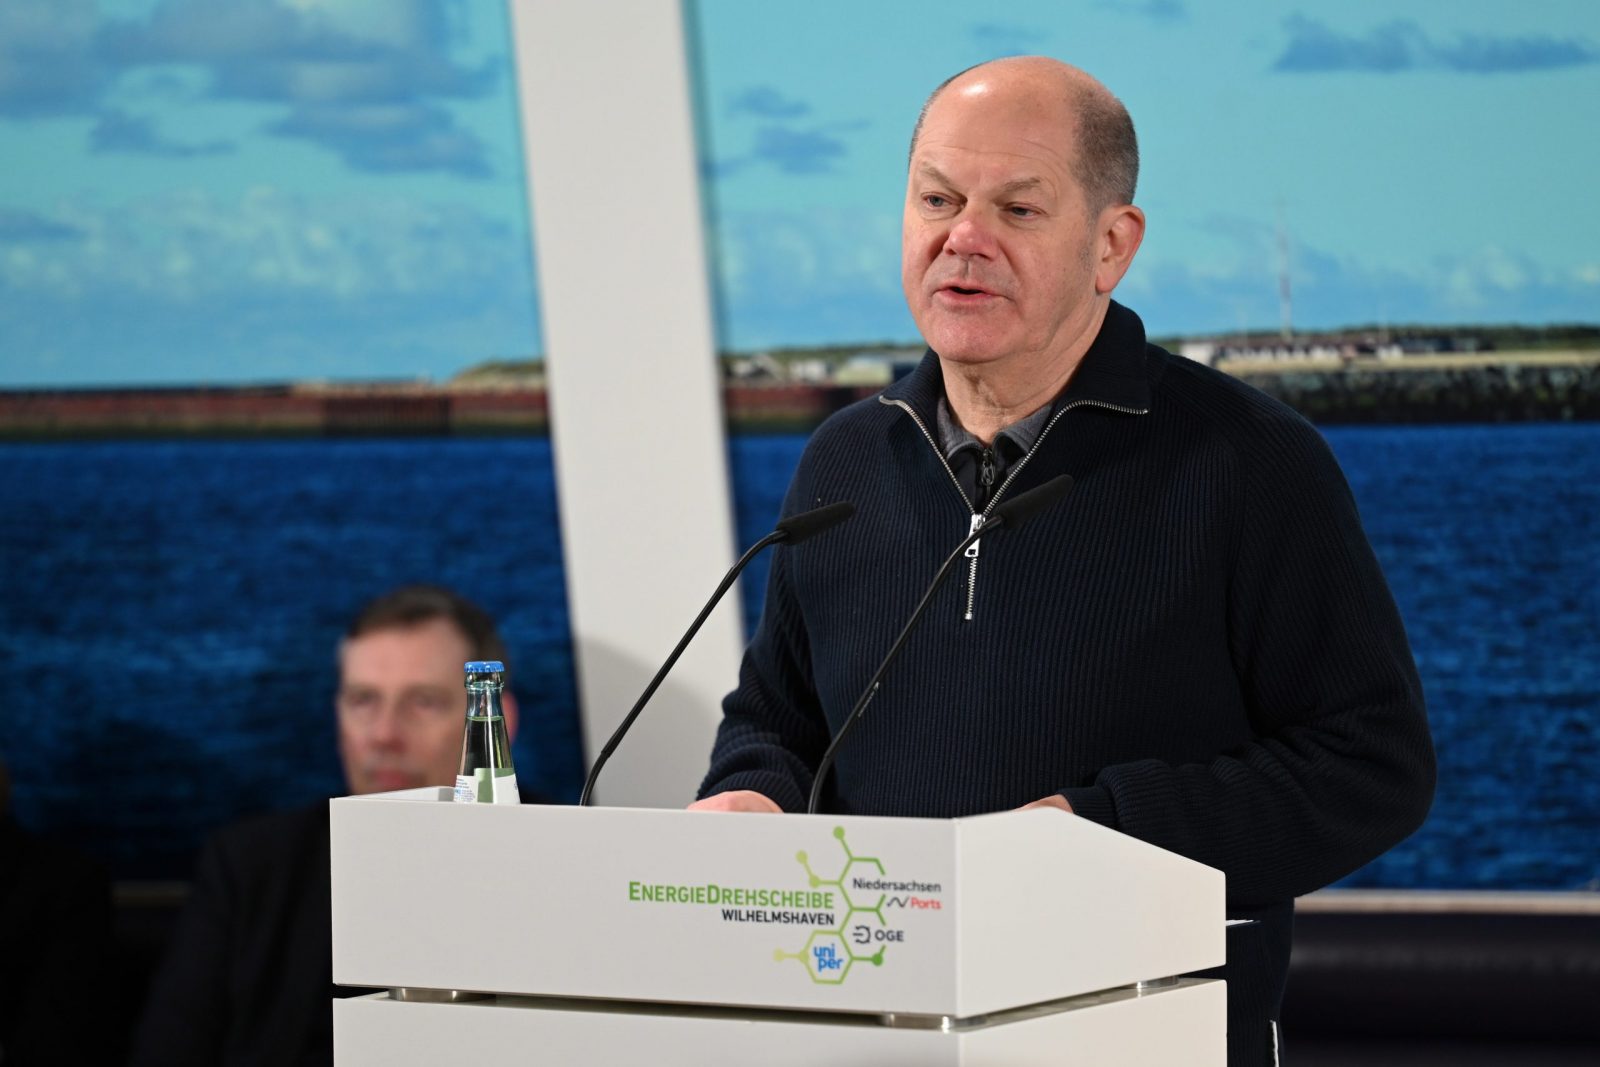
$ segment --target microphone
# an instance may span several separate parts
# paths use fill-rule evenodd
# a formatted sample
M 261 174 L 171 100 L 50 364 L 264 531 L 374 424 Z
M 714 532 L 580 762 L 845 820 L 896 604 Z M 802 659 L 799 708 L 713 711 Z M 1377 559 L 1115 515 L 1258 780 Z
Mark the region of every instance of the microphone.
M 780 520 L 775 527 L 775 532 L 784 534 L 787 544 L 797 544 L 842 522 L 853 515 L 855 509 L 853 504 L 848 502 L 836 502 Z
M 779 521 L 773 531 L 752 546 L 727 572 L 713 594 L 600 752 L 586 779 L 578 806 L 588 806 L 599 774 L 649 700 L 727 590 L 746 566 L 760 551 L 775 543 L 797 544 L 828 530 L 852 516 L 855 510 L 853 503 L 835 502 Z
M 808 815 L 817 813 L 823 785 L 837 754 L 846 738 L 863 717 L 866 707 L 876 695 L 885 672 L 898 655 L 916 624 L 955 563 L 970 545 L 986 534 L 1002 527 L 1017 529 L 1064 497 L 1073 485 L 1072 476 L 1064 474 L 996 506 L 985 521 L 975 527 L 946 558 L 894 643 L 825 752 L 815 774 L 807 809 Z
M 1038 514 L 1056 504 L 1072 488 L 1073 480 L 1070 475 L 1063 474 L 1052 479 L 995 507 L 986 526 L 991 526 L 1003 522 L 1013 529 L 1019 528 Z

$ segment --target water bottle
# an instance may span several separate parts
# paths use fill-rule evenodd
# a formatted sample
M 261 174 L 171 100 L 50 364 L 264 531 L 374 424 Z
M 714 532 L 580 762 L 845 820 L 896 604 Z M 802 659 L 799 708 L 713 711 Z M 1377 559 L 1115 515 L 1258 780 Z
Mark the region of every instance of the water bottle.
M 468 696 L 462 754 L 453 797 L 456 803 L 482 803 L 517 804 L 520 800 L 502 705 L 504 682 L 504 667 L 501 661 L 472 661 L 465 664 L 465 686 Z

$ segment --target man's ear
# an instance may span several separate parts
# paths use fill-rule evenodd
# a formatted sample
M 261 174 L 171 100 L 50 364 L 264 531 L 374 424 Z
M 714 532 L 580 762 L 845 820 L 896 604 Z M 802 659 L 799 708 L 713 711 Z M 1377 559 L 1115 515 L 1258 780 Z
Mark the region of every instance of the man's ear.
M 1100 214 L 1098 231 L 1098 258 L 1096 262 L 1095 285 L 1097 295 L 1107 295 L 1115 288 L 1127 271 L 1142 241 L 1145 229 L 1145 216 L 1141 209 L 1131 204 L 1109 207 Z

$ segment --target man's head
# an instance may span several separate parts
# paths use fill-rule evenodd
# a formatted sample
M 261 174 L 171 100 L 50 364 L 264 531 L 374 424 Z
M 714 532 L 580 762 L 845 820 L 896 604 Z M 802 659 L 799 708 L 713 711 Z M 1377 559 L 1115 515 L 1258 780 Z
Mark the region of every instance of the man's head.
M 903 229 L 903 283 L 910 308 L 926 341 L 945 359 L 968 364 L 1043 360 L 1084 351 L 1098 330 L 1110 293 L 1128 268 L 1142 238 L 1145 218 L 1131 202 L 1137 175 L 1137 150 L 1132 125 L 1121 103 L 1088 74 L 1046 57 L 1015 57 L 987 63 L 960 73 L 936 90 L 923 109 L 912 143 Z
M 336 701 L 340 753 L 350 791 L 357 794 L 452 783 L 459 765 L 466 701 L 462 668 L 469 659 L 506 659 L 504 647 L 491 619 L 481 609 L 446 589 L 419 585 L 400 588 L 368 604 L 351 624 L 339 646 L 340 681 Z M 515 734 L 516 704 L 507 691 L 504 702 L 508 731 Z

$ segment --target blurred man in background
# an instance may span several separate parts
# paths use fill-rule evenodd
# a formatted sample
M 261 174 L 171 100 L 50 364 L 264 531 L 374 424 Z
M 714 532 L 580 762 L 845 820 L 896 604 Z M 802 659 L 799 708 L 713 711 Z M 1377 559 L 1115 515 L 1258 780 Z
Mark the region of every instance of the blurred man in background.
M 324 800 L 308 807 L 249 820 L 219 831 L 201 852 L 191 894 L 148 1000 L 131 1061 L 136 1065 L 332 1064 L 332 997 L 359 993 L 332 985 L 328 806 Z M 466 699 L 463 684 L 463 663 L 478 659 L 507 660 L 504 646 L 489 615 L 448 589 L 418 585 L 398 589 L 368 604 L 354 619 L 339 646 L 338 745 L 348 788 L 353 795 L 452 784 L 459 764 Z M 515 736 L 517 704 L 508 692 L 504 703 L 508 732 Z
M 443 588 L 416 586 L 400 589 L 370 604 L 356 619 L 339 647 L 340 681 L 336 702 L 341 757 L 350 794 L 363 794 L 454 783 L 461 755 L 464 707 L 463 664 L 470 660 L 505 660 L 504 647 L 491 619 L 478 608 Z M 515 698 L 507 691 L 502 700 L 509 733 L 515 734 L 517 711 Z

